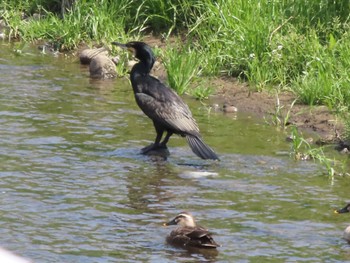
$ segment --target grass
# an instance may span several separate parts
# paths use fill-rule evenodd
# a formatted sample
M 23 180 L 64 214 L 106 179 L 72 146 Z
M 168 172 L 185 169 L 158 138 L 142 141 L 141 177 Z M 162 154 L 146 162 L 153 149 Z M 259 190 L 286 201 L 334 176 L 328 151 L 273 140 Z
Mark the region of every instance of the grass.
M 267 123 L 282 129 L 285 130 L 289 125 L 290 118 L 292 109 L 297 100 L 296 98 L 291 104 L 289 108 L 290 109 L 285 109 L 285 105 L 281 105 L 279 98 L 278 93 L 276 93 L 276 101 L 275 105 L 274 110 L 275 111 L 270 114 L 270 118 L 264 118 L 266 122 Z
M 163 56 L 163 61 L 167 74 L 169 86 L 176 90 L 178 94 L 182 94 L 188 91 L 190 85 L 193 81 L 200 73 L 200 63 L 201 61 L 199 55 L 194 51 L 190 49 L 179 50 L 175 48 L 169 47 Z
M 322 166 L 326 169 L 327 173 L 330 178 L 334 178 L 335 172 L 335 160 L 329 159 L 324 152 L 323 147 L 312 147 L 310 143 L 305 139 L 303 138 L 302 134 L 298 131 L 296 127 L 294 126 L 291 131 L 291 136 L 292 140 L 290 153 L 293 158 L 298 161 L 312 160 L 317 161 L 322 164 Z

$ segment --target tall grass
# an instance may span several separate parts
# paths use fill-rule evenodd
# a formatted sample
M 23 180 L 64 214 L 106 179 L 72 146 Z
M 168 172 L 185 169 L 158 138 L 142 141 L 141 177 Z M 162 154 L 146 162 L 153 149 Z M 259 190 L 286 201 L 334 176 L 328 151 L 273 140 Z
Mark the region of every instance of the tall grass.
M 76 1 L 71 11 L 67 13 L 63 20 L 57 12 L 57 4 L 52 6 L 52 1 L 46 0 L 21 1 L 17 0 L 3 0 L 0 7 L 1 15 L 10 25 L 9 36 L 31 41 L 40 39 L 48 40 L 61 49 L 75 48 L 82 42 L 108 43 L 113 39 L 139 38 L 142 33 L 156 33 L 166 38 L 171 34 L 181 33 L 185 40 L 184 46 L 190 45 L 192 51 L 196 53 L 202 64 L 201 70 L 204 75 L 224 75 L 236 76 L 248 81 L 253 89 L 259 90 L 266 89 L 289 89 L 296 93 L 300 102 L 313 105 L 324 104 L 333 109 L 349 110 L 350 102 L 348 69 L 350 65 L 349 28 L 350 30 L 350 1 L 310 0 L 237 0 L 233 1 L 219 0 L 215 1 L 209 0 L 118 0 Z M 178 57 L 173 56 L 174 62 L 168 61 L 168 65 L 179 62 Z M 39 12 L 39 18 L 34 19 L 31 15 Z M 30 17 L 23 20 L 23 13 Z M 183 74 L 180 69 L 174 74 Z
M 167 72 L 168 82 L 171 88 L 177 91 L 178 94 L 182 94 L 186 92 L 194 78 L 200 73 L 200 58 L 198 54 L 194 51 L 190 49 L 180 50 L 175 49 L 177 48 L 168 48 L 165 53 L 163 57 L 163 61 L 165 68 Z

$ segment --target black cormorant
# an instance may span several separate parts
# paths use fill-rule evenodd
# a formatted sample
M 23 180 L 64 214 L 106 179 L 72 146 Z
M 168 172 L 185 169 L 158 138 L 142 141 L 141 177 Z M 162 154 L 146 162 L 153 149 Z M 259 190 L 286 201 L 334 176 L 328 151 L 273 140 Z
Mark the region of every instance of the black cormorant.
M 153 122 L 157 135 L 154 143 L 142 149 L 141 152 L 145 154 L 150 151 L 160 149 L 166 149 L 166 145 L 170 137 L 174 133 L 186 138 L 193 152 L 198 156 L 204 159 L 210 159 L 217 160 L 219 159 L 215 152 L 208 146 L 202 140 L 197 123 L 192 116 L 190 109 L 183 101 L 176 92 L 166 86 L 157 79 L 149 75 L 155 61 L 155 57 L 150 47 L 144 42 L 133 41 L 125 44 L 114 42 L 112 44 L 125 48 L 132 52 L 139 62 L 133 66 L 130 75 L 131 82 L 137 104 L 141 109 Z M 166 130 L 166 137 L 161 141 L 163 134 Z

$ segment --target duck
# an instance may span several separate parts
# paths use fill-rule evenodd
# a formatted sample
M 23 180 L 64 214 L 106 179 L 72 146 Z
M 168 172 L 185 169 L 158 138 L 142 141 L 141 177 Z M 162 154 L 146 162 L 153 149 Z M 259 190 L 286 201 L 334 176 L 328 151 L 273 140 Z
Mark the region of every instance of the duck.
M 163 224 L 164 226 L 177 225 L 179 227 L 169 233 L 166 239 L 167 243 L 168 243 L 174 246 L 191 249 L 192 248 L 217 249 L 216 248 L 222 246 L 216 243 L 207 229 L 201 226 L 197 225 L 194 218 L 190 213 L 186 212 L 181 212 L 174 218 L 170 221 Z
M 350 212 L 350 204 L 349 202 L 346 206 L 340 209 L 335 210 L 334 212 L 338 214 L 346 213 Z M 344 230 L 343 237 L 343 238 L 349 242 L 350 244 L 350 225 Z

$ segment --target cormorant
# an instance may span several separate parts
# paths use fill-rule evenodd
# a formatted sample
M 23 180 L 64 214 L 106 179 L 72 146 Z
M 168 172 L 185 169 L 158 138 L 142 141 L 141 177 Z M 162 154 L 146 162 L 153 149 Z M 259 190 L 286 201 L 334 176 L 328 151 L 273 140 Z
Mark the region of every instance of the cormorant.
M 143 42 L 135 41 L 124 44 L 112 41 L 112 44 L 125 48 L 132 52 L 139 62 L 134 65 L 130 73 L 131 82 L 137 104 L 141 109 L 153 122 L 157 135 L 154 143 L 142 149 L 141 152 L 145 154 L 153 150 L 162 149 L 167 149 L 166 145 L 171 135 L 176 134 L 186 138 L 189 145 L 194 153 L 198 156 L 204 159 L 210 159 L 217 160 L 219 159 L 215 152 L 208 146 L 202 140 L 197 123 L 196 123 L 189 108 L 183 101 L 176 92 L 166 86 L 160 81 L 149 74 L 155 62 L 155 57 L 150 46 Z M 163 134 L 166 130 L 167 134 L 161 142 Z

